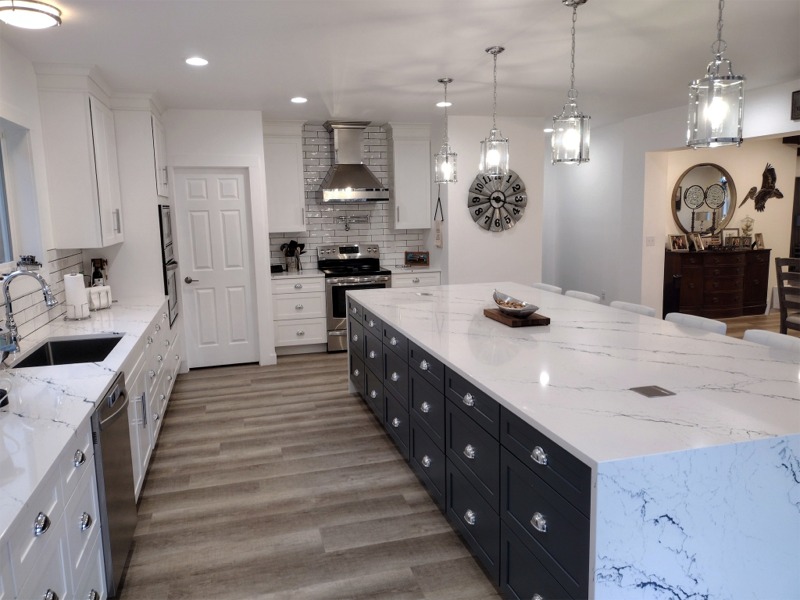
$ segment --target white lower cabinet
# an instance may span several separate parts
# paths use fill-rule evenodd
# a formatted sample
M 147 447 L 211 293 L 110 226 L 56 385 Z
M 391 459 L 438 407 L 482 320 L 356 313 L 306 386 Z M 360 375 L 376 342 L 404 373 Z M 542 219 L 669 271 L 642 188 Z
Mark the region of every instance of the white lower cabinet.
M 317 277 L 283 277 L 273 280 L 273 290 L 272 294 L 275 331 L 275 347 L 310 345 L 315 344 L 327 344 L 325 289 L 324 275 Z
M 404 273 L 392 272 L 392 288 L 400 288 L 420 286 L 425 286 L 440 285 L 441 281 L 441 273 L 437 271 L 418 272 Z

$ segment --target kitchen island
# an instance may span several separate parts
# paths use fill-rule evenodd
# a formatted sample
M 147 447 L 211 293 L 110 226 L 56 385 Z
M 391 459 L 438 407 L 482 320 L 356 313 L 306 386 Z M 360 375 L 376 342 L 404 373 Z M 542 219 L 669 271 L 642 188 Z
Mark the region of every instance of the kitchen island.
M 469 400 L 482 395 L 499 405 L 498 447 L 496 519 L 501 535 L 476 539 L 505 594 L 513 597 L 523 564 L 510 548 L 520 547 L 565 596 L 620 600 L 626 598 L 741 598 L 790 599 L 800 595 L 800 357 L 769 348 L 508 282 L 405 289 L 365 290 L 348 293 L 358 310 L 383 324 L 385 350 L 387 327 L 394 337 L 406 337 L 410 348 L 425 355 L 421 372 L 410 350 L 407 358 L 411 380 L 438 360 L 444 366 L 449 438 L 455 437 L 453 423 L 466 422 L 456 387 L 473 386 Z M 557 482 L 536 475 L 522 459 L 542 464 L 538 444 L 529 458 L 520 453 L 513 435 L 524 426 L 563 454 L 561 464 L 586 469 L 587 503 Z M 476 502 L 490 498 L 447 440 L 447 513 L 468 540 L 477 510 L 457 515 L 450 494 L 477 488 Z M 496 289 L 539 306 L 539 313 L 552 319 L 549 326 L 510 328 L 483 315 L 484 308 L 493 308 L 492 291 Z M 551 508 L 517 519 L 514 495 L 543 496 Z M 577 533 L 573 546 L 559 550 L 556 538 L 572 535 L 545 524 L 546 518 L 588 530 L 585 546 Z M 652 386 L 672 395 L 646 397 L 631 389 Z M 388 412 L 395 396 L 389 372 L 384 368 Z M 408 410 L 413 431 L 416 416 L 412 389 Z M 359 387 L 351 369 L 351 390 L 370 395 Z M 474 463 L 476 445 L 463 448 Z M 577 553 L 580 572 L 576 575 L 572 561 Z M 517 473 L 530 485 L 513 483 Z M 470 487 L 457 481 L 478 482 Z

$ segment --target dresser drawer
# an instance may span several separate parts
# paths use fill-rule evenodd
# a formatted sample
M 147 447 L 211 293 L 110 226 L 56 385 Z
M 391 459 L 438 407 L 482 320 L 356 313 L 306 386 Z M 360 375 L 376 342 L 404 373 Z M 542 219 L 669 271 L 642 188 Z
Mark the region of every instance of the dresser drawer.
M 501 524 L 501 558 L 500 587 L 504 598 L 519 600 L 528 600 L 539 597 L 543 600 L 572 600 L 572 598 L 536 557 L 505 524 Z
M 744 252 L 723 252 L 719 253 L 707 253 L 703 255 L 703 263 L 705 267 L 730 266 L 744 265 L 746 261 L 746 257 Z
M 296 278 L 288 279 L 276 278 L 272 279 L 272 291 L 273 295 L 286 294 L 293 294 L 307 292 L 320 292 L 324 293 L 325 289 L 324 277 L 309 277 L 305 278 Z
M 349 360 L 350 364 L 349 369 L 349 378 L 358 393 L 364 398 L 366 394 L 366 372 L 364 362 L 356 353 L 349 353 Z
M 361 322 L 351 315 L 348 318 L 349 331 L 348 329 L 348 348 L 350 352 L 354 352 L 360 355 L 363 355 L 364 349 L 364 331 Z
M 520 539 L 532 549 L 547 569 L 572 596 L 587 597 L 589 580 L 589 520 L 504 448 L 501 452 L 501 488 L 502 504 L 500 512 L 501 518 Z M 558 577 L 559 570 L 564 572 L 564 576 Z
M 708 293 L 704 294 L 704 310 L 710 309 L 727 308 L 741 308 L 743 297 L 743 293 L 740 291 L 731 291 L 725 292 L 722 291 L 718 292 Z
M 498 403 L 465 379 L 448 368 L 445 368 L 445 395 L 450 399 L 462 410 L 496 439 L 498 439 L 500 426 L 499 421 L 500 408 Z
M 371 333 L 380 340 L 382 339 L 383 329 L 383 324 L 381 320 L 375 316 L 372 312 L 365 308 L 362 313 L 363 315 L 363 321 L 365 332 Z
M 499 445 L 496 440 L 453 405 L 452 401 L 448 401 L 446 408 L 446 455 L 451 462 L 461 469 L 463 474 L 485 499 L 496 512 L 499 508 L 499 479 L 498 475 L 499 455 Z
M 384 371 L 384 385 L 386 389 L 392 391 L 405 405 L 406 411 L 408 408 L 408 374 L 409 370 L 408 365 L 405 359 L 391 351 L 384 350 Z
M 428 352 L 420 347 L 412 341 L 409 341 L 409 356 L 408 360 L 409 366 L 422 376 L 436 389 L 440 392 L 444 393 L 444 365 L 439 360 L 435 358 Z
M 383 372 L 383 345 L 381 339 L 368 334 L 364 336 L 364 359 L 365 365 L 375 373 L 382 376 Z
M 446 401 L 443 394 L 435 388 L 415 370 L 409 370 L 409 397 L 410 411 L 416 414 L 421 425 L 426 428 L 428 434 L 440 449 L 444 452 L 445 438 L 445 405 Z
M 301 319 L 295 320 L 275 321 L 275 346 L 281 346 L 304 345 L 310 344 L 327 343 L 327 331 L 325 319 Z
M 585 515 L 589 517 L 591 501 L 591 468 L 507 409 L 501 407 L 501 444 L 517 458 Z
M 410 426 L 408 413 L 403 403 L 387 392 L 386 395 L 386 412 L 385 427 L 395 442 L 403 457 L 407 460 L 409 459 L 409 438 Z
M 408 356 L 408 341 L 406 337 L 395 329 L 387 324 L 383 324 L 383 337 L 384 345 L 400 356 L 403 361 L 407 362 Z
M 425 428 L 420 425 L 419 417 L 415 413 L 411 413 L 411 426 L 409 443 L 410 463 L 413 469 L 424 484 L 442 511 L 446 510 L 445 499 L 446 478 L 445 459 L 444 453 L 427 434 Z
M 744 274 L 745 268 L 743 264 L 742 266 L 731 266 L 709 267 L 705 267 L 703 273 L 705 279 L 714 278 L 732 278 L 736 281 L 740 281 Z
M 324 294 L 318 293 L 303 293 L 283 296 L 273 296 L 274 319 L 278 320 L 308 318 L 325 318 L 325 299 Z
M 446 497 L 448 518 L 452 524 L 462 535 L 472 551 L 489 575 L 495 586 L 499 578 L 499 530 L 500 520 L 496 512 L 470 484 L 457 468 L 453 467 L 448 460 L 447 471 L 447 484 Z
M 372 372 L 371 370 L 367 369 L 366 374 L 365 400 L 382 424 L 385 422 L 385 396 L 382 382 L 382 378 Z
M 707 279 L 704 283 L 704 291 L 706 294 L 710 293 L 734 291 L 735 292 L 741 290 L 742 286 L 742 278 L 722 277 L 717 277 L 719 278 Z

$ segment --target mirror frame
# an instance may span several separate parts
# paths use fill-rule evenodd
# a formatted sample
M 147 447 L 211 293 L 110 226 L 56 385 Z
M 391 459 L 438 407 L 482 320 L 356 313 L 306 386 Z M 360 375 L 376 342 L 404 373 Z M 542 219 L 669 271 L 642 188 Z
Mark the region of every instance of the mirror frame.
M 673 218 L 676 224 L 683 233 L 699 233 L 702 235 L 715 235 L 721 232 L 726 227 L 733 217 L 737 204 L 737 195 L 734 182 L 729 172 L 718 164 L 705 162 L 696 164 L 691 166 L 684 171 L 677 180 L 673 188 L 670 201 Z M 676 209 L 676 196 L 683 187 L 682 182 L 689 172 L 698 167 L 712 167 L 721 172 L 728 182 L 728 190 L 731 209 L 727 215 L 717 224 L 714 231 L 696 232 L 692 232 L 685 227 L 681 222 Z M 683 198 L 680 198 L 680 202 L 683 202 Z

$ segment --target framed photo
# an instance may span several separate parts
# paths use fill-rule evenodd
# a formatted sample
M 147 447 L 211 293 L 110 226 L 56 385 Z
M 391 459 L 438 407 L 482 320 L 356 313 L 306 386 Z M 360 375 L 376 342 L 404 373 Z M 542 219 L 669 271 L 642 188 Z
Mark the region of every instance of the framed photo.
M 689 248 L 686 234 L 680 234 L 676 235 L 668 235 L 668 248 L 673 251 L 679 251 L 688 252 Z
M 738 228 L 727 228 L 722 230 L 722 237 L 724 246 L 732 246 L 733 239 L 739 237 L 740 233 Z
M 765 247 L 764 243 L 763 234 L 761 233 L 756 233 L 754 238 L 755 240 L 755 248 L 758 249 L 764 249 Z
M 702 238 L 702 240 L 706 248 L 713 248 L 722 246 L 722 238 L 721 234 L 717 234 L 709 236 Z
M 741 247 L 746 249 L 750 249 L 752 245 L 752 238 L 749 236 L 742 236 L 740 239 L 740 245 Z
M 689 233 L 688 236 L 688 240 L 691 247 L 694 251 L 701 251 L 705 250 L 704 244 L 702 239 L 699 233 Z
M 741 240 L 742 240 L 741 236 L 731 236 L 728 238 L 726 238 L 726 243 L 725 245 L 730 247 L 737 248 L 741 247 Z
M 792 92 L 791 115 L 791 120 L 800 120 L 800 90 Z

